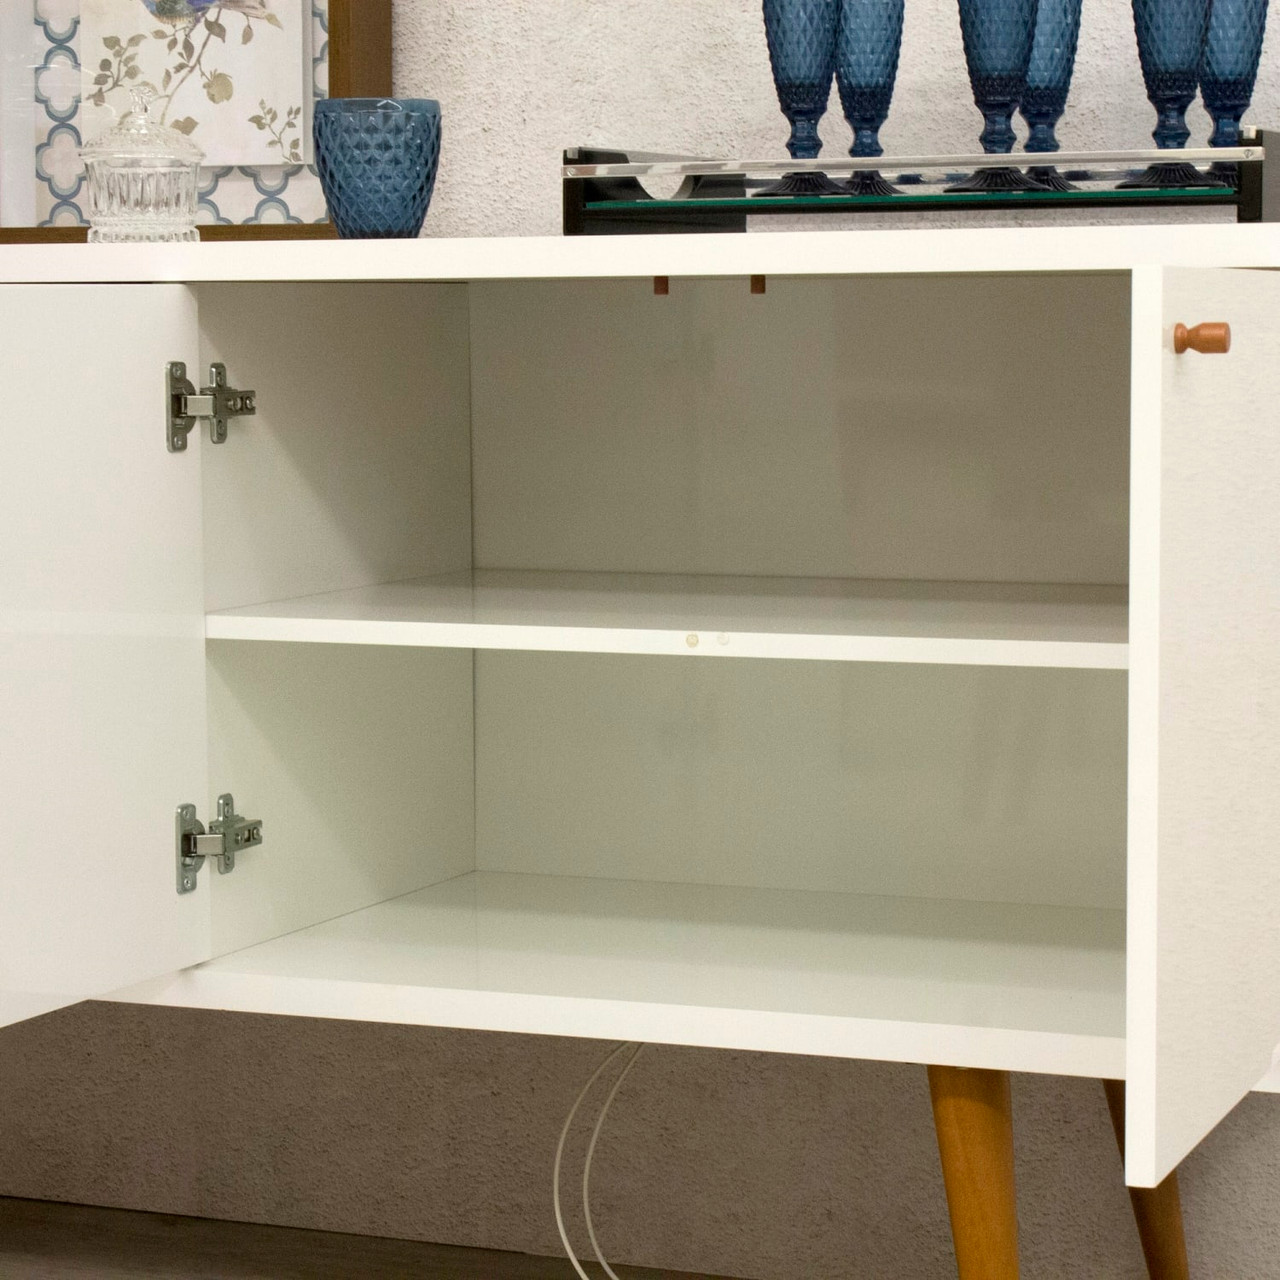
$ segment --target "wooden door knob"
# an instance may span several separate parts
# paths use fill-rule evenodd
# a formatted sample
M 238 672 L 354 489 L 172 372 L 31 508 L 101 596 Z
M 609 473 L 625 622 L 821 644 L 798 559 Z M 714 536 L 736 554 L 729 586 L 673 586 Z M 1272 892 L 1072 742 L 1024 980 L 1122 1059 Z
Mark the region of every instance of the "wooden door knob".
M 1231 346 L 1231 331 L 1229 323 L 1219 322 L 1206 322 L 1190 328 L 1180 323 L 1174 327 L 1174 349 L 1177 354 L 1183 354 L 1189 349 L 1204 354 L 1227 354 Z

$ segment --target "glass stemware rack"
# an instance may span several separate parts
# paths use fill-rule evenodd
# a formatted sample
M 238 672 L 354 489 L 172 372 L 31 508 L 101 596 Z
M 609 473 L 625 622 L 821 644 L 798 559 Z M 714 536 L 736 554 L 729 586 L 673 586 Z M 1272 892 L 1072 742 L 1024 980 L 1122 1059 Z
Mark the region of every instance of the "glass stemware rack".
M 562 176 L 565 235 L 745 231 L 747 216 L 774 214 L 887 213 L 943 209 L 952 210 L 1232 206 L 1239 222 L 1280 222 L 1280 160 L 1268 167 L 1266 153 L 1274 131 L 1244 128 L 1241 146 L 1231 148 L 1054 153 L 1050 154 L 968 155 L 767 161 L 723 160 L 593 148 L 566 149 Z M 878 171 L 894 189 L 890 194 L 783 196 L 767 193 L 781 174 L 820 171 L 838 181 L 857 172 Z M 993 168 L 993 163 L 1038 172 L 1049 162 L 1070 190 L 956 191 L 976 170 Z M 1197 168 L 1202 184 L 1158 187 L 1129 185 L 1154 166 L 1173 158 Z

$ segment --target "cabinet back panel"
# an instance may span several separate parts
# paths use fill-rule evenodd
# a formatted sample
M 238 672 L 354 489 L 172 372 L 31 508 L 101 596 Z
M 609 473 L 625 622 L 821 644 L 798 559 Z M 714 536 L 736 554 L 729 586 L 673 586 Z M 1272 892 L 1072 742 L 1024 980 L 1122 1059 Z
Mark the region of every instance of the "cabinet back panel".
M 752 296 L 744 280 L 673 280 L 669 297 L 655 297 L 648 281 L 498 282 L 471 286 L 476 567 L 933 579 L 1122 583 L 1127 580 L 1129 321 L 1128 276 L 1082 276 L 769 279 L 766 296 Z
M 208 643 L 210 774 L 216 789 L 233 791 L 240 813 L 263 820 L 265 845 L 239 856 L 234 874 L 222 878 L 209 866 L 213 892 L 213 953 L 224 954 L 474 870 L 472 659 L 470 651 L 214 641 Z
M 1122 672 L 840 664 L 483 652 L 476 654 L 477 866 L 482 870 L 1123 908 L 1125 888 L 1126 678 Z
M 204 372 L 210 360 L 225 360 L 232 385 L 258 391 L 258 416 L 232 422 L 228 442 L 215 448 L 203 442 L 207 607 L 212 610 L 469 568 L 471 553 L 468 326 L 466 285 L 226 284 L 200 286 L 198 293 Z

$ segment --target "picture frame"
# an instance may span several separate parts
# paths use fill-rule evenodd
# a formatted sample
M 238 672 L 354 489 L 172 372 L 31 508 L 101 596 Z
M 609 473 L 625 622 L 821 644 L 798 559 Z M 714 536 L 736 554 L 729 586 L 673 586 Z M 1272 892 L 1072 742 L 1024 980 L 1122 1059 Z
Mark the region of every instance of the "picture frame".
M 386 97 L 392 94 L 392 0 L 328 0 L 328 97 Z M 202 240 L 218 241 L 237 240 L 327 239 L 337 237 L 331 222 L 306 222 L 302 223 L 202 224 L 199 229 Z M 0 228 L 0 244 L 77 243 L 87 241 L 87 226 L 13 226 Z

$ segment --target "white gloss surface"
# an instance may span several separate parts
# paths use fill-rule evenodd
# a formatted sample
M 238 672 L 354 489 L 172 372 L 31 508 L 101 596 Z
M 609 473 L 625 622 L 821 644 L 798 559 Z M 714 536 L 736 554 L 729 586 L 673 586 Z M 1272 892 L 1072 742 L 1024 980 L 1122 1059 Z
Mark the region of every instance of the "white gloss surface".
M 467 280 L 667 276 L 704 277 L 769 273 L 803 275 L 1128 270 L 1137 265 L 1280 267 L 1280 240 L 1269 225 L 1206 225 L 866 230 L 779 232 L 769 234 L 643 235 L 620 237 L 469 237 L 391 241 L 337 241 L 171 245 L 11 245 L 0 259 L 0 282 L 41 283 L 359 280 Z
M 228 956 L 116 998 L 342 1018 L 586 1036 L 1096 1075 L 1123 1070 L 1124 915 L 1115 911 L 532 875 L 472 873 Z
M 0 385 L 4 392 L 0 469 L 7 483 L 0 509 L 0 801 L 4 810 L 3 881 L 0 885 L 0 1027 L 210 956 L 209 875 L 190 896 L 176 893 L 174 812 L 181 802 L 208 806 L 199 439 L 182 455 L 165 451 L 163 371 L 168 360 L 197 358 L 197 315 L 190 291 L 178 285 L 140 288 L 0 288 Z
M 220 639 L 707 656 L 1124 669 L 1128 656 L 1126 590 L 1116 587 L 930 583 L 628 574 L 477 571 L 355 589 L 222 611 L 207 616 L 206 636 Z
M 1134 291 L 1132 578 L 1134 661 L 1129 687 L 1128 980 L 1126 1174 L 1131 1185 L 1152 1186 L 1169 1174 L 1267 1072 L 1280 1034 L 1277 829 L 1280 825 L 1280 535 L 1280 409 L 1280 376 L 1273 356 L 1280 336 L 1280 278 L 1270 272 L 1139 272 Z M 1172 331 L 1185 315 L 1212 317 L 1231 326 L 1231 351 L 1213 358 L 1173 350 Z

